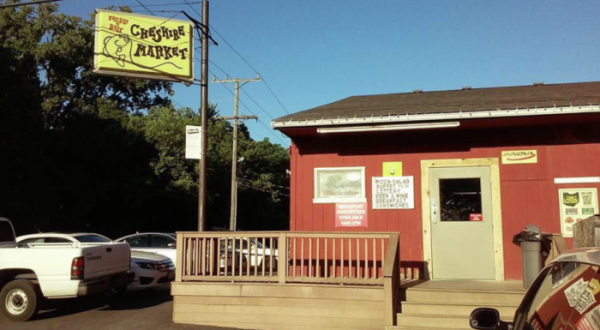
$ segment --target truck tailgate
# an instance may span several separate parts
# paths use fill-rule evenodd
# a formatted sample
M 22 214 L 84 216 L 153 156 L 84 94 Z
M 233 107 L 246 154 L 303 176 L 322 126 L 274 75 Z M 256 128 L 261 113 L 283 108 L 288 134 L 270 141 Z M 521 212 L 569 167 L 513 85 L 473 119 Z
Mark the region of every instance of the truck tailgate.
M 110 244 L 107 244 L 82 247 L 85 260 L 84 273 L 84 279 L 87 280 L 93 279 L 104 276 L 127 271 L 130 269 L 130 262 L 131 254 L 129 245 L 126 243 L 114 243 Z

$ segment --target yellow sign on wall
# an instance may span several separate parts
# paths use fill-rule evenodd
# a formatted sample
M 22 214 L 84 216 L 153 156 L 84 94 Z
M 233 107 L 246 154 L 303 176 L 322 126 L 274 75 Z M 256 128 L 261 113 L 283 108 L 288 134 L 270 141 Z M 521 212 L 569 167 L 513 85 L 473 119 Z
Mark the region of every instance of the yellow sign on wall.
M 96 10 L 95 33 L 94 72 L 102 74 L 176 81 L 193 83 L 193 27 L 190 22 L 160 17 L 147 16 L 128 13 L 103 10 Z
M 537 163 L 537 150 L 514 150 L 510 151 L 502 151 L 502 164 L 518 164 Z
M 383 165 L 383 176 L 403 176 L 403 173 L 402 162 L 384 162 Z

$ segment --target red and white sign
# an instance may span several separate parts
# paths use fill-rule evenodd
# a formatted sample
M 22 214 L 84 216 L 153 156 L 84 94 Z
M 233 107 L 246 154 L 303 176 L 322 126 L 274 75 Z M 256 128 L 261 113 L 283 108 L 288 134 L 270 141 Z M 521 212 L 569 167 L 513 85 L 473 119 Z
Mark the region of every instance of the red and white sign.
M 483 218 L 481 213 L 473 213 L 471 214 L 470 215 L 470 221 L 482 221 L 482 217 Z
M 335 216 L 336 220 L 336 227 L 367 227 L 368 222 L 367 209 L 367 203 L 336 203 L 336 212 Z

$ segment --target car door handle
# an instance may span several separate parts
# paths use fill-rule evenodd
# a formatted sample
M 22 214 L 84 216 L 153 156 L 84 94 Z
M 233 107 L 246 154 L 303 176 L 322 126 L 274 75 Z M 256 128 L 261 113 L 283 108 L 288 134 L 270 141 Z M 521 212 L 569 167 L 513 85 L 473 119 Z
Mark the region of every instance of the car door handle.
M 112 252 L 112 248 L 108 248 L 107 247 L 106 252 Z

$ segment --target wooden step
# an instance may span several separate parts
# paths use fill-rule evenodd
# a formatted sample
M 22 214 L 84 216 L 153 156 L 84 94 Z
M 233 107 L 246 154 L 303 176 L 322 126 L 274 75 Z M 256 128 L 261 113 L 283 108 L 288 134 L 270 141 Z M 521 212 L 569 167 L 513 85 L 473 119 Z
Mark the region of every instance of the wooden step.
M 417 327 L 431 329 L 439 329 L 443 328 L 452 329 L 470 329 L 469 320 L 469 316 L 437 315 L 429 315 L 425 314 L 421 315 L 402 314 L 397 317 L 397 327 L 412 328 Z
M 500 313 L 502 320 L 512 320 L 518 305 L 514 304 L 510 305 L 501 305 L 496 303 L 483 305 L 479 304 L 457 304 L 453 302 L 435 303 L 428 303 L 409 301 L 407 301 L 402 303 L 400 316 L 409 314 L 414 315 L 445 315 L 464 316 L 468 317 L 474 309 L 481 307 L 488 307 L 497 309 Z
M 444 290 L 421 289 L 415 288 L 406 289 L 406 301 L 411 302 L 418 302 L 436 304 L 443 303 L 462 304 L 483 306 L 492 304 L 499 305 L 518 306 L 523 298 L 525 292 L 521 291 L 501 291 L 463 290 L 465 289 L 455 290 L 450 289 Z
M 392 330 L 430 330 L 434 329 L 434 328 L 424 327 L 409 327 L 399 326 L 395 326 L 390 328 Z M 436 330 L 455 330 L 457 329 L 451 328 L 435 328 Z M 464 328 L 464 330 L 468 330 L 466 329 L 472 330 L 472 328 L 468 327 L 470 328 Z

